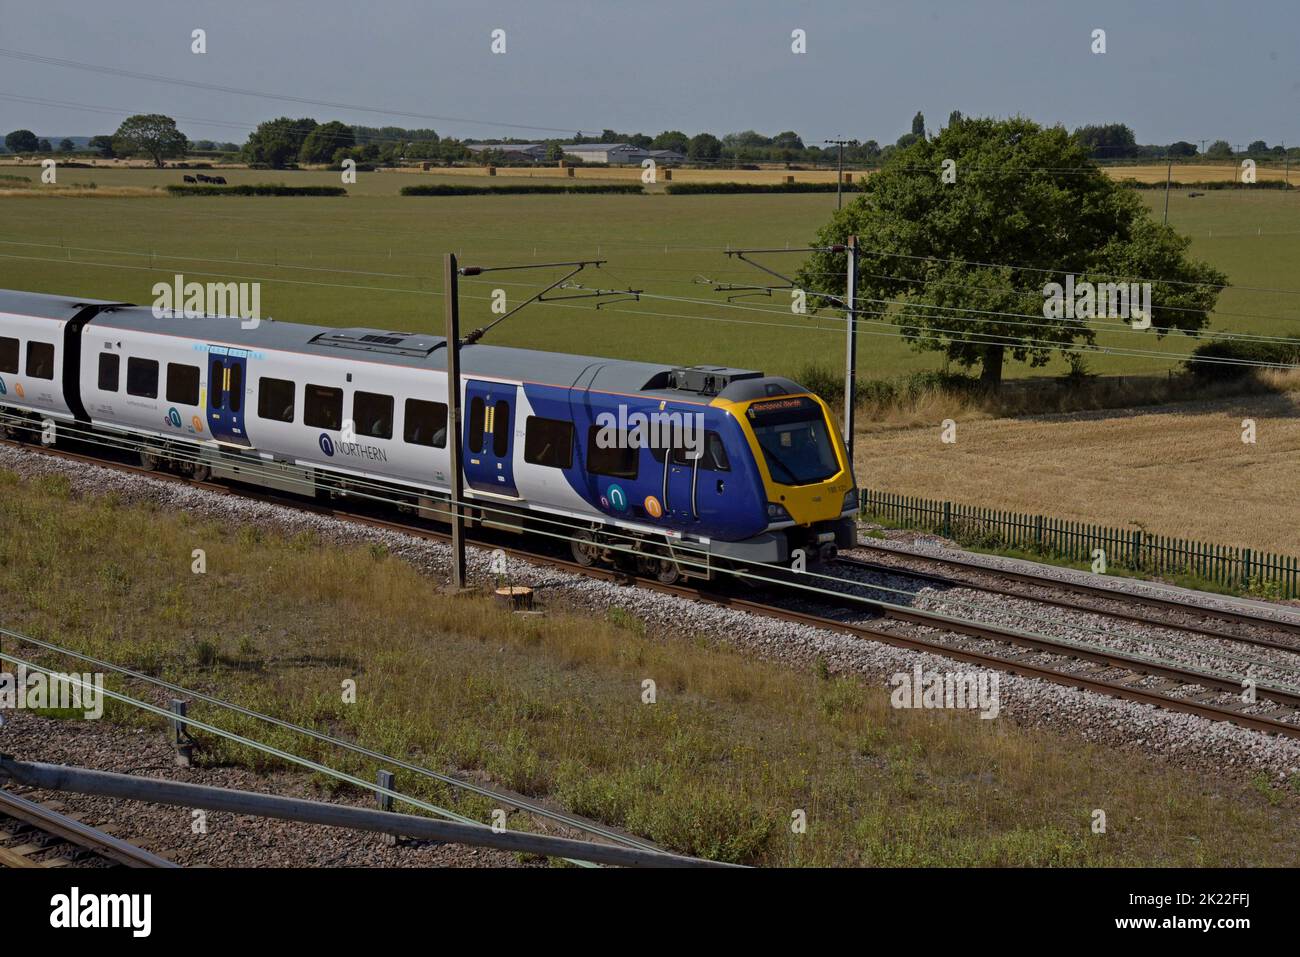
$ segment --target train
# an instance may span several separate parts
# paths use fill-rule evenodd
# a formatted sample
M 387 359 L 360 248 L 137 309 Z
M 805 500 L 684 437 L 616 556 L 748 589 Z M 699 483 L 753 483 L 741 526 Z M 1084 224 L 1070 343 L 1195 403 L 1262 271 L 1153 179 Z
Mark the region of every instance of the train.
M 673 366 L 474 343 L 459 349 L 463 517 L 468 524 L 520 533 L 561 534 L 581 565 L 611 564 L 672 582 L 685 577 L 709 580 L 726 568 L 807 567 L 855 544 L 857 494 L 851 461 L 826 401 L 789 379 L 751 370 L 709 365 Z M 142 466 L 326 498 L 366 496 L 440 522 L 450 518 L 446 339 L 426 333 L 330 327 L 169 311 L 119 302 L 0 290 L 0 436 L 31 434 L 52 423 L 55 437 L 87 431 L 136 450 Z

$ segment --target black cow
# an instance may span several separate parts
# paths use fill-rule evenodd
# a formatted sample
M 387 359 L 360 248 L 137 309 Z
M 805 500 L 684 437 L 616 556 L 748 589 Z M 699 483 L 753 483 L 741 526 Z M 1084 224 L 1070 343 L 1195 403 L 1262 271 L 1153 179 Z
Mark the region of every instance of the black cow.
M 219 185 L 227 185 L 227 182 L 225 178 L 221 176 L 211 177 L 209 182 Z
M 200 173 L 201 174 L 196 174 L 198 182 L 207 183 L 211 181 L 209 177 L 205 175 Z
M 190 175 L 184 175 L 183 178 L 184 182 L 189 183 L 196 183 L 195 177 Z

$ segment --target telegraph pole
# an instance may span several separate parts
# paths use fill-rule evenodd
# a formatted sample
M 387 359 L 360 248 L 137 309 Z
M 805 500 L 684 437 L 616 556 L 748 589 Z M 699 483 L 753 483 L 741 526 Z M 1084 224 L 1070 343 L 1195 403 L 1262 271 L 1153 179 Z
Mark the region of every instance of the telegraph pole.
M 447 444 L 450 455 L 451 523 L 452 567 L 451 588 L 457 591 L 466 587 L 466 563 L 463 518 L 461 507 L 463 496 L 463 481 L 461 459 L 461 419 L 459 353 L 460 346 L 458 300 L 458 270 L 456 255 L 448 252 L 445 257 L 444 282 L 448 395 Z
M 858 142 L 856 140 L 834 139 L 836 140 L 825 140 L 824 143 L 828 145 L 837 145 L 838 149 L 837 172 L 837 210 L 842 208 L 843 161 L 843 150 L 845 145 L 854 145 Z
M 850 469 L 853 463 L 855 403 L 856 391 L 856 289 L 858 282 L 858 242 L 856 236 L 849 236 L 847 242 L 846 256 L 847 262 L 847 285 L 845 302 L 847 335 L 846 344 L 846 367 L 844 421 L 844 434 Z
M 1167 174 L 1166 187 L 1164 201 L 1164 212 L 1163 223 L 1167 226 L 1168 215 L 1170 186 L 1172 169 L 1172 161 L 1170 160 L 1167 167 Z

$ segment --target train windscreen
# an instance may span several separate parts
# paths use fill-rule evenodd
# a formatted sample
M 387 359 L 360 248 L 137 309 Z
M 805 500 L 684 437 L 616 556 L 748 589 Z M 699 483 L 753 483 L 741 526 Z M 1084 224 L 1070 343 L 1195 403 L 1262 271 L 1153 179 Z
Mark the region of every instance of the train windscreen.
M 807 398 L 786 398 L 751 404 L 746 413 L 755 438 L 763 452 L 770 475 L 775 482 L 787 485 L 805 485 L 828 479 L 841 470 L 821 406 Z

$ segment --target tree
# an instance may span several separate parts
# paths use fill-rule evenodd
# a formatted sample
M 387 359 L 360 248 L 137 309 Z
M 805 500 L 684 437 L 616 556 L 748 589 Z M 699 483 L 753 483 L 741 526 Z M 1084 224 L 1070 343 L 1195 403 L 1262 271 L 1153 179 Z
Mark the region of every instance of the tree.
M 925 133 L 925 120 L 922 112 L 918 110 L 912 121 L 911 128 L 911 133 L 917 137 L 924 137 Z
M 1262 140 L 1257 140 L 1250 143 L 1247 149 L 1248 154 L 1254 156 L 1262 155 L 1269 152 L 1269 148 L 1266 142 Z
M 38 142 L 37 149 L 40 152 L 46 152 L 44 153 L 52 152 L 53 148 L 49 140 L 42 137 Z
M 685 154 L 689 147 L 689 139 L 682 131 L 663 131 L 652 140 L 651 149 L 672 150 Z
M 771 145 L 776 148 L 788 150 L 803 150 L 805 147 L 801 137 L 793 131 L 785 131 L 778 134 L 772 138 Z
M 1180 141 L 1170 144 L 1167 148 L 1167 156 L 1175 158 L 1186 158 L 1195 156 L 1197 153 L 1197 147 L 1192 143 L 1185 141 Z
M 1205 156 L 1215 158 L 1231 158 L 1233 155 L 1232 146 L 1226 141 L 1221 139 L 1213 142 L 1207 150 Z
M 261 123 L 250 136 L 243 149 L 243 156 L 247 162 L 266 165 L 276 168 L 283 168 L 296 160 L 308 135 L 316 128 L 317 122 L 310 118 L 296 119 L 282 117 Z
M 113 158 L 115 154 L 113 146 L 113 137 L 106 135 L 98 135 L 91 138 L 88 145 L 90 149 L 97 151 L 102 158 Z
M 60 141 L 59 148 L 59 152 L 71 152 L 75 150 L 75 145 L 72 139 L 65 137 Z
M 37 137 L 32 131 L 23 129 L 13 131 L 6 135 L 5 140 L 6 148 L 12 153 L 36 152 L 39 147 L 39 141 Z
M 1096 159 L 1116 159 L 1133 157 L 1139 153 L 1134 132 L 1126 124 L 1114 123 L 1103 125 L 1089 125 L 1081 127 L 1075 131 L 1075 137 L 1088 148 L 1090 157 Z
M 912 132 L 908 132 L 901 135 L 896 142 L 896 146 L 900 148 L 906 148 L 923 138 L 917 134 Z
M 882 170 L 866 180 L 862 194 L 835 214 L 811 245 L 841 244 L 856 233 L 862 250 L 859 293 L 872 310 L 883 306 L 915 349 L 943 351 L 950 360 L 968 369 L 979 365 L 981 382 L 992 389 L 1000 385 L 1006 357 L 1041 368 L 1055 352 L 1093 345 L 1097 329 L 1084 318 L 1047 318 L 1047 283 L 1116 282 L 1134 277 L 1151 280 L 1152 328 L 1143 334 L 1162 338 L 1170 327 L 1187 331 L 1203 328 L 1226 276 L 1186 255 L 1191 241 L 1153 219 L 1136 191 L 1124 189 L 1087 158 L 1088 148 L 1060 127 L 1045 129 L 1024 118 L 1005 120 L 967 118 L 930 141 L 921 139 L 892 155 Z M 798 274 L 798 284 L 812 293 L 843 295 L 844 253 L 816 252 Z M 955 160 L 956 182 L 946 182 L 939 174 L 946 159 Z M 834 305 L 828 299 L 813 297 L 817 305 Z
M 356 138 L 352 127 L 339 121 L 331 121 L 311 129 L 302 142 L 297 158 L 299 163 L 330 163 L 338 149 L 347 149 L 355 145 Z
M 949 115 L 948 126 L 955 126 L 961 123 L 963 118 L 961 111 L 957 110 L 952 110 Z
M 559 141 L 552 141 L 548 143 L 545 157 L 548 162 L 558 162 L 564 159 L 564 147 Z
M 149 157 L 159 169 L 165 158 L 183 156 L 187 145 L 186 137 L 177 128 L 174 119 L 160 114 L 143 114 L 130 117 L 121 124 L 113 138 L 113 149 L 120 156 L 141 154 Z
M 760 148 L 772 145 L 772 139 L 752 130 L 726 134 L 722 139 L 723 146 L 733 149 Z
M 702 160 L 711 160 L 720 157 L 723 143 L 716 137 L 708 133 L 701 133 L 690 139 L 688 146 L 688 155 L 691 159 Z

